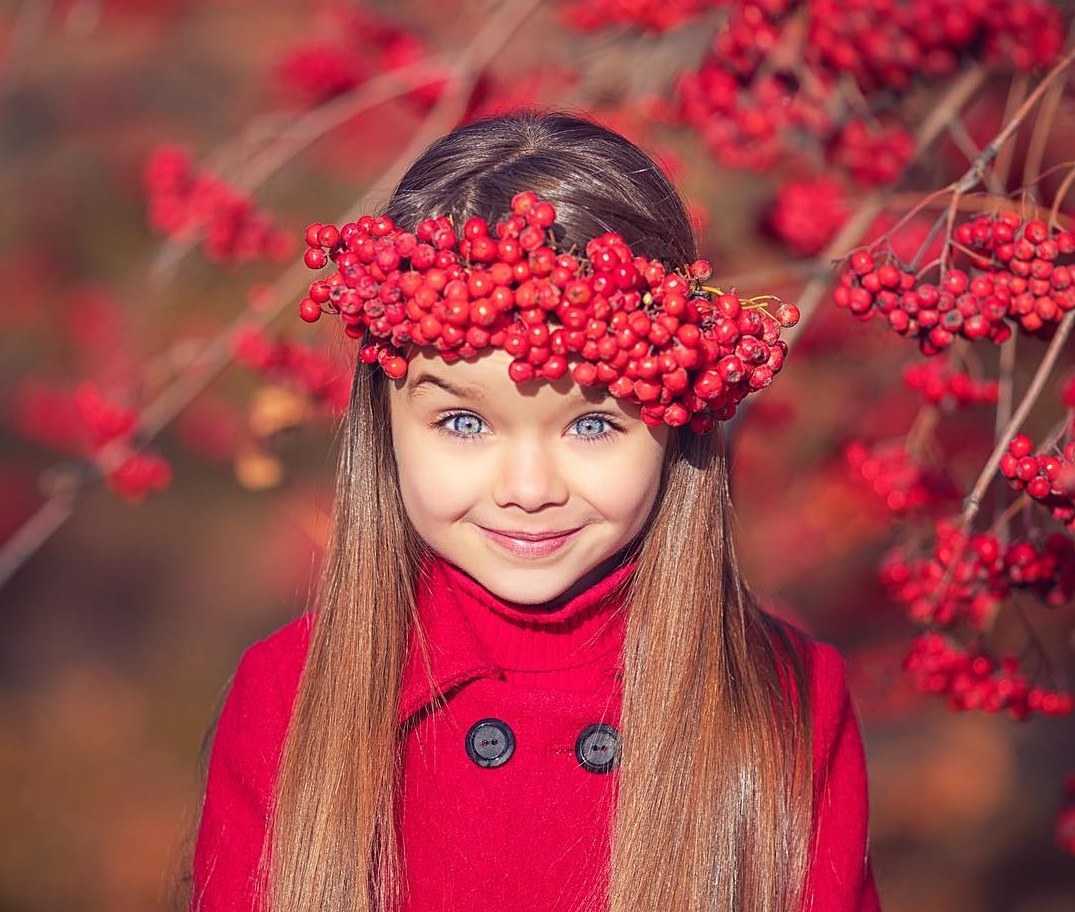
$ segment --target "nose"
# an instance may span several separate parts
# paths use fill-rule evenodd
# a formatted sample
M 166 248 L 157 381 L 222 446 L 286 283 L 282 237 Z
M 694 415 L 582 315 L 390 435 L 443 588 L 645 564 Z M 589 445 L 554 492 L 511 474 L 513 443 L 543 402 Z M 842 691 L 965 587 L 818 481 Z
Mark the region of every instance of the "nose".
M 496 476 L 493 481 L 493 500 L 501 507 L 515 506 L 527 512 L 535 512 L 545 507 L 563 505 L 568 499 L 569 489 L 564 471 L 549 448 L 536 439 L 520 439 L 503 448 L 496 470 Z

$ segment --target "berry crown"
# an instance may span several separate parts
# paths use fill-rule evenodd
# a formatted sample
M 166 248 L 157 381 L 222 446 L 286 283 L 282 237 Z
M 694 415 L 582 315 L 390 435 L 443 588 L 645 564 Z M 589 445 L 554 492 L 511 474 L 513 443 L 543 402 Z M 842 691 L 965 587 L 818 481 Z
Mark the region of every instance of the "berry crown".
M 582 251 L 557 249 L 554 233 L 556 209 L 530 191 L 513 198 L 511 214 L 491 230 L 485 220 L 474 216 L 465 223 L 460 240 L 449 217 L 425 218 L 413 232 L 402 231 L 387 216 L 365 216 L 343 226 L 312 224 L 306 231 L 305 264 L 318 271 L 333 262 L 335 272 L 312 282 L 299 314 L 309 323 L 328 313 L 340 316 L 347 335 L 362 341 L 359 358 L 397 379 L 407 374 L 407 352 L 412 346 L 431 347 L 446 361 L 473 358 L 489 348 L 504 350 L 514 358 L 507 369 L 513 381 L 556 380 L 568 372 L 580 386 L 604 385 L 612 396 L 638 404 L 647 425 L 689 426 L 699 434 L 708 431 L 716 420 L 730 419 L 745 396 L 769 386 L 788 352 L 779 332 L 798 321 L 798 308 L 769 295 L 746 299 L 705 284 L 713 270 L 703 259 L 671 271 L 659 261 L 635 256 L 619 234 L 606 233 L 587 242 Z

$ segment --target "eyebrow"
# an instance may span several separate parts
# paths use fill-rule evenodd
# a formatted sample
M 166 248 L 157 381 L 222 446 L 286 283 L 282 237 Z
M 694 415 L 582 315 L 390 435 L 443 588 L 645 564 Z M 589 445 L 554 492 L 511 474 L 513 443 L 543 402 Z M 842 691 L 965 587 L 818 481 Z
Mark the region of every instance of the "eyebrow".
M 423 387 L 433 387 L 441 389 L 457 398 L 475 400 L 482 402 L 486 401 L 485 391 L 478 385 L 455 384 L 441 377 L 423 371 L 408 387 L 407 392 L 408 398 L 413 398 L 421 393 Z M 590 397 L 597 394 L 596 388 L 576 386 L 569 395 L 571 399 L 589 403 L 596 406 L 600 404 Z
M 471 399 L 484 400 L 484 394 L 480 387 L 454 384 L 440 377 L 427 373 L 421 373 L 408 389 L 408 396 L 412 398 L 421 391 L 422 386 L 431 386 L 439 388 L 461 399 Z

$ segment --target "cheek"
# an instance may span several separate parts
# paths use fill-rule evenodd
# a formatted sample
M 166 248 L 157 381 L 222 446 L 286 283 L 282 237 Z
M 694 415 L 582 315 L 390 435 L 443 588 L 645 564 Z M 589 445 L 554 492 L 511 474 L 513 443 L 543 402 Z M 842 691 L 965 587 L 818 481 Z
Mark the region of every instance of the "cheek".
M 418 532 L 429 532 L 438 523 L 455 520 L 465 513 L 473 498 L 473 484 L 467 484 L 474 477 L 450 455 L 431 449 L 429 439 L 418 440 L 405 421 L 393 421 L 394 452 L 401 496 L 405 511 Z
M 663 465 L 663 448 L 647 440 L 646 446 L 640 446 L 625 453 L 611 464 L 603 465 L 598 469 L 592 468 L 586 474 L 587 497 L 607 519 L 629 525 L 636 531 L 641 528 L 647 518 L 659 492 Z

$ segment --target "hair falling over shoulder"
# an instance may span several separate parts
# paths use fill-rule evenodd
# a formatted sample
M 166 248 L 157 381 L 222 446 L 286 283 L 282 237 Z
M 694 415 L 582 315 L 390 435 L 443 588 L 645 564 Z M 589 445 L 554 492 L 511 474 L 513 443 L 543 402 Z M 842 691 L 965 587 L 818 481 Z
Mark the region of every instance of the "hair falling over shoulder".
M 683 912 L 792 912 L 800 908 L 811 834 L 812 776 L 806 677 L 796 648 L 755 604 L 743 584 L 734 549 L 724 447 L 719 433 L 700 436 L 684 429 L 673 435 L 658 505 L 640 548 L 626 633 L 621 728 L 623 745 L 608 884 L 595 885 L 595 895 L 608 893 L 608 912 L 661 908 Z M 393 912 L 404 892 L 395 817 L 399 756 L 398 705 L 404 661 L 415 619 L 414 595 L 421 545 L 408 523 L 399 494 L 390 433 L 386 379 L 380 371 L 358 365 L 340 457 L 333 524 L 319 587 L 315 629 L 281 762 L 273 820 L 264 854 L 264 908 L 277 912 Z M 512 195 L 532 188 L 554 204 L 568 241 L 617 230 L 638 254 L 680 265 L 697 258 L 690 224 L 676 191 L 647 155 L 617 134 L 574 116 L 519 114 L 470 124 L 437 141 L 405 174 L 387 210 L 397 224 L 412 226 L 427 214 L 451 215 L 458 225 L 474 214 L 492 220 L 509 210 Z M 652 733 L 669 730 L 668 719 L 679 720 L 686 749 L 672 749 Z

